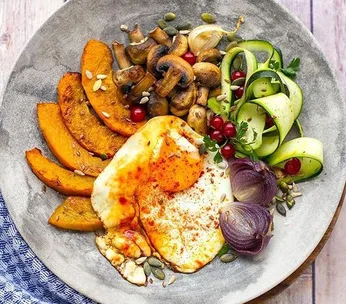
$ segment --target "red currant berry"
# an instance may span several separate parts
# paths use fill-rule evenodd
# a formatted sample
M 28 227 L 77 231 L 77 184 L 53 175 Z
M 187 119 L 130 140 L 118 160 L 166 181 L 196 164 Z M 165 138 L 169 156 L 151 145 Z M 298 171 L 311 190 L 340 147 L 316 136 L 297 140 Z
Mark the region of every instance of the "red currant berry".
M 219 116 L 214 116 L 210 121 L 210 126 L 215 129 L 217 130 L 221 130 L 223 126 L 224 122 L 222 118 Z
M 223 135 L 226 137 L 235 137 L 236 135 L 236 126 L 232 123 L 229 121 L 228 121 L 224 123 L 223 128 Z
M 231 76 L 231 80 L 233 81 L 239 78 L 246 77 L 246 76 L 245 72 L 241 71 L 237 71 L 233 72 Z
M 223 142 L 225 138 L 224 137 L 222 133 L 222 131 L 218 130 L 211 130 L 210 135 L 209 133 L 210 138 L 218 143 L 219 143 Z
M 181 57 L 185 60 L 192 66 L 193 65 L 196 63 L 196 56 L 191 52 L 189 51 L 187 52 Z
M 273 118 L 268 115 L 266 115 L 266 120 L 265 118 L 266 124 L 268 127 L 272 127 L 274 125 L 274 121 Z
M 221 148 L 221 154 L 227 159 L 228 159 L 235 155 L 235 149 L 233 145 L 229 143 L 226 144 L 226 145 Z
M 286 163 L 284 168 L 286 173 L 289 175 L 297 175 L 300 170 L 301 166 L 301 163 L 299 159 L 297 158 L 293 158 L 286 162 Z
M 146 115 L 146 112 L 144 108 L 140 106 L 135 106 L 131 108 L 130 113 L 130 117 L 133 122 L 140 122 L 144 120 Z
M 243 96 L 244 90 L 244 86 L 239 87 L 236 91 L 235 89 L 234 93 L 237 99 L 239 99 Z

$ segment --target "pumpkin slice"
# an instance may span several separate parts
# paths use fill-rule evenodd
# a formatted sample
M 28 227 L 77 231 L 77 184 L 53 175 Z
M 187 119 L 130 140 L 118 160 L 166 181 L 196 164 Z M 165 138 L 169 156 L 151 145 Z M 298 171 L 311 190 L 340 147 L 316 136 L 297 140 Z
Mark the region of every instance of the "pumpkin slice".
M 50 150 L 61 163 L 67 168 L 73 170 L 77 170 L 81 173 L 95 177 L 99 175 L 111 160 L 102 161 L 99 157 L 94 157 L 75 140 L 68 130 L 63 121 L 60 111 L 59 105 L 54 103 L 39 103 L 37 106 L 37 110 L 39 125 L 41 130 Z
M 97 117 L 90 113 L 89 109 L 86 103 L 86 97 L 81 82 L 81 74 L 77 73 L 66 73 L 61 79 L 58 85 L 58 101 L 65 124 L 73 136 L 85 149 L 98 155 L 106 154 L 109 157 L 113 157 L 115 153 L 123 144 L 126 140 L 126 137 L 124 137 L 111 131 L 98 120 Z
M 110 48 L 103 42 L 96 40 L 89 40 L 86 45 L 83 52 L 81 64 L 82 76 L 82 84 L 89 100 L 92 106 L 98 115 L 109 129 L 125 136 L 129 136 L 135 133 L 145 122 L 135 123 L 130 121 L 130 110 L 124 107 L 117 97 L 118 89 L 114 83 L 112 77 L 112 69 L 113 57 Z
M 102 229 L 103 227 L 102 223 L 95 212 L 92 207 L 90 198 L 81 197 L 75 196 L 68 197 L 60 206 L 59 205 L 49 219 L 48 223 L 56 227 L 64 229 L 76 230 L 83 231 L 93 231 Z
M 90 197 L 92 192 L 93 186 L 95 180 L 93 177 L 85 176 L 81 176 L 63 168 L 58 165 L 54 162 L 50 160 L 43 156 L 40 150 L 36 148 L 25 152 L 27 161 L 33 172 L 39 179 L 49 187 L 65 195 L 70 195 L 85 196 Z

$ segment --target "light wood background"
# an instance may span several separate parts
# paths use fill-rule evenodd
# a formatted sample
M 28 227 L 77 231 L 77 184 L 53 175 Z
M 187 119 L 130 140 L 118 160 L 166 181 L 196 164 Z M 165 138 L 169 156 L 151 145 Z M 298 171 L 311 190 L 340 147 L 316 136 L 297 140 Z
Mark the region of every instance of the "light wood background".
M 330 239 L 316 260 L 290 287 L 280 294 L 266 303 L 273 304 L 284 304 L 288 303 L 307 304 L 324 304 L 328 303 L 339 304 L 346 303 L 346 260 L 345 256 L 346 250 L 346 208 L 344 207 Z M 346 0 L 281 0 L 280 2 L 300 18 L 311 31 L 319 42 L 334 70 L 342 90 L 343 96 L 346 96 Z M 64 0 L 0 0 L 0 91 L 1 93 L 10 71 L 20 51 L 25 43 L 42 23 L 63 4 Z

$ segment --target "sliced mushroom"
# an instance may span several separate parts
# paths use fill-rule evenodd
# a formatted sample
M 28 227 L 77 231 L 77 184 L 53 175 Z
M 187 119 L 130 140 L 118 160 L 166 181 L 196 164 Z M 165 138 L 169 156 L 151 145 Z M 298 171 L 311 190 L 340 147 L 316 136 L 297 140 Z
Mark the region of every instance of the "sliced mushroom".
M 179 33 L 173 38 L 173 43 L 169 51 L 169 53 L 174 55 L 181 56 L 185 54 L 188 50 L 188 41 L 187 37 Z
M 133 42 L 126 46 L 125 51 L 126 54 L 132 63 L 137 64 L 145 64 L 147 59 L 148 54 L 152 47 L 153 47 L 158 44 L 151 38 L 149 38 L 145 37 L 147 38 L 145 38 L 139 42 Z
M 174 115 L 178 117 L 182 117 L 188 114 L 189 110 L 190 109 L 185 109 L 179 110 L 170 105 L 170 112 Z
M 138 24 L 135 24 L 135 25 L 133 30 L 128 32 L 129 38 L 131 42 L 138 43 L 140 42 L 145 38 Z
M 149 37 L 150 37 L 155 40 L 158 44 L 162 44 L 165 45 L 171 48 L 172 42 L 168 34 L 159 27 L 157 26 L 155 29 L 150 32 L 149 33 Z
M 147 104 L 147 110 L 150 117 L 160 116 L 167 115 L 169 112 L 169 107 L 167 99 L 163 97 L 158 96 L 154 91 L 150 96 L 149 100 Z
M 207 105 L 208 98 L 209 92 L 209 88 L 207 87 L 200 86 L 197 91 L 197 98 L 196 102 L 198 105 L 205 106 Z
M 222 94 L 222 91 L 220 86 L 215 88 L 214 88 L 209 91 L 209 95 L 208 98 L 215 97 L 216 97 Z
M 157 65 L 157 71 L 161 72 L 165 72 L 164 78 L 161 82 L 156 88 L 156 93 L 162 97 L 166 97 L 173 88 L 179 83 L 180 87 L 185 88 L 189 86 L 193 82 L 194 78 L 194 73 L 192 68 L 188 62 L 178 56 L 169 54 L 159 59 Z
M 137 83 L 145 76 L 145 72 L 142 66 L 138 65 L 134 65 L 136 66 L 131 66 L 127 68 L 113 72 L 113 80 L 117 87 L 122 87 L 126 85 L 132 85 Z
M 112 44 L 113 49 L 116 60 L 118 64 L 119 69 L 123 69 L 127 68 L 131 66 L 131 62 L 130 61 L 127 57 L 125 53 L 125 46 L 117 41 L 114 41 Z
M 221 82 L 221 73 L 219 68 L 214 64 L 207 62 L 198 62 L 200 63 L 195 63 L 192 68 L 197 82 L 201 85 L 207 87 L 212 88 L 220 86 Z
M 142 96 L 142 94 L 144 91 L 148 91 L 149 88 L 155 83 L 156 79 L 151 73 L 147 72 L 145 76 L 141 80 L 141 81 L 134 86 L 131 90 L 127 97 L 127 99 L 131 101 L 131 103 L 138 101 Z
M 147 58 L 147 70 L 156 77 L 159 78 L 161 75 L 157 70 L 156 68 L 158 60 L 162 57 L 168 54 L 169 49 L 168 46 L 164 45 L 155 45 L 149 52 Z
M 222 56 L 219 50 L 214 48 L 214 49 L 205 50 L 200 52 L 197 57 L 196 60 L 198 62 L 208 62 L 212 63 L 216 65 L 217 64 L 221 61 L 222 57 Z
M 205 135 L 207 132 L 207 113 L 206 109 L 202 106 L 196 104 L 191 107 L 188 114 L 187 121 L 188 125 L 198 133 L 201 135 Z
M 189 109 L 196 102 L 197 92 L 196 86 L 194 82 L 190 84 L 190 86 L 186 89 L 182 90 L 174 96 L 171 100 L 170 105 L 176 109 L 178 110 Z

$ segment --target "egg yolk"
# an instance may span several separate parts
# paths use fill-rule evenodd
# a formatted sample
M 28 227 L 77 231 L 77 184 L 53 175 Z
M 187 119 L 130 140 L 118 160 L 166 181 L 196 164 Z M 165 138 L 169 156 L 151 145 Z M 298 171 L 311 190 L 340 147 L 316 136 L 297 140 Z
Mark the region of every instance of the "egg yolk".
M 160 149 L 158 158 L 150 163 L 150 181 L 156 182 L 161 189 L 166 192 L 179 192 L 192 186 L 198 179 L 202 171 L 203 162 L 198 150 L 192 151 L 183 150 L 180 146 L 178 146 L 175 140 L 168 136 L 164 136 Z

